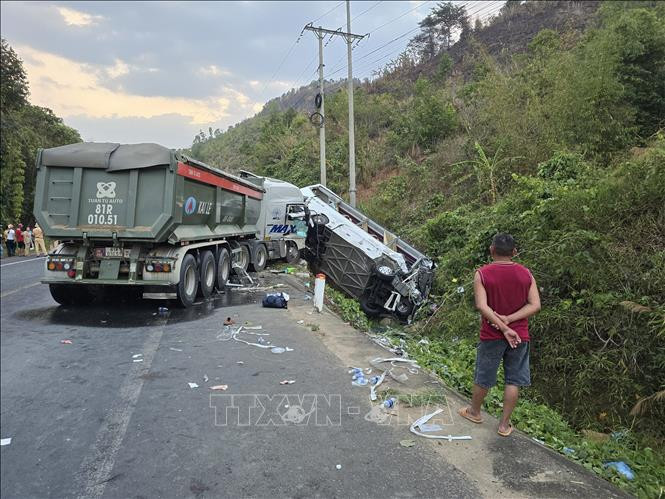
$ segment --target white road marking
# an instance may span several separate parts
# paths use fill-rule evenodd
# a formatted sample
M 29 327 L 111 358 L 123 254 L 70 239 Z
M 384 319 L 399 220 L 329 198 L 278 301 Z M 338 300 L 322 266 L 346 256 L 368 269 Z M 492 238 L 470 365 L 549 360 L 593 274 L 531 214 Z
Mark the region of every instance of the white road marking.
M 26 260 L 23 260 L 15 262 L 8 263 L 0 265 L 0 267 L 4 267 L 19 264 L 24 263 L 41 260 L 48 258 L 46 257 L 39 257 L 35 258 L 30 258 Z
M 109 411 L 96 435 L 95 441 L 90 450 L 83 460 L 78 474 L 80 498 L 98 498 L 103 495 L 107 481 L 111 478 L 116 456 L 124 439 L 128 426 L 142 389 L 145 380 L 141 376 L 149 372 L 155 354 L 160 344 L 166 323 L 166 318 L 162 324 L 149 333 L 142 349 L 145 362 L 141 363 L 132 363 L 127 376 L 121 386 L 116 401 Z
M 38 285 L 42 283 L 36 282 L 31 284 L 27 285 L 9 291 L 3 292 L 5 293 L 0 294 L 0 298 L 3 298 L 10 295 L 18 292 Z

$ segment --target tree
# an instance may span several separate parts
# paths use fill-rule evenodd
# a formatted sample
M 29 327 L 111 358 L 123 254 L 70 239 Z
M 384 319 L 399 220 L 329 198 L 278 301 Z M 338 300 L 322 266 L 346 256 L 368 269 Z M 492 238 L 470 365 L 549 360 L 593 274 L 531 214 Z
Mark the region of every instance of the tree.
M 34 196 L 35 173 L 35 159 L 38 148 L 48 148 L 80 141 L 81 139 L 77 131 L 67 126 L 49 109 L 31 105 L 27 99 L 29 92 L 27 79 L 21 60 L 4 39 L 2 39 L 1 52 L 1 81 L 0 98 L 2 105 L 0 112 L 0 119 L 2 131 L 0 135 L 0 218 L 5 224 L 22 220 L 27 223 L 31 222 Z
M 20 59 L 4 38 L 1 41 L 0 58 L 1 68 L 0 79 L 1 83 L 0 88 L 0 107 L 3 113 L 13 111 L 19 109 L 27 103 L 27 98 L 29 93 L 27 79 Z
M 457 29 L 461 29 L 465 26 L 469 25 L 468 17 L 464 6 L 458 6 L 449 1 L 444 3 L 439 3 L 432 11 L 431 15 L 438 28 L 438 34 L 439 38 L 443 43 L 446 49 L 450 48 L 453 32 Z

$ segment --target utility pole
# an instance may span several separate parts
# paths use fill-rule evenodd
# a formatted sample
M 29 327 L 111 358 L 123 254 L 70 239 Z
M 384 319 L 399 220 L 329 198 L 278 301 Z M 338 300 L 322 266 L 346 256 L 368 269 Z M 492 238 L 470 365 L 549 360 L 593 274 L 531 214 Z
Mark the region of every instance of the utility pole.
M 363 39 L 366 35 L 354 34 L 350 32 L 350 8 L 348 0 L 347 1 L 347 24 L 348 28 L 347 32 L 341 31 L 341 28 L 337 30 L 332 30 L 319 27 L 314 27 L 311 22 L 305 26 L 304 30 L 312 31 L 317 36 L 319 44 L 319 86 L 321 98 L 321 106 L 319 111 L 322 116 L 322 123 L 320 126 L 320 151 L 321 173 L 321 183 L 325 186 L 326 179 L 325 158 L 325 124 L 324 101 L 323 50 L 323 39 L 326 35 L 335 36 L 343 36 L 347 43 L 348 47 L 349 100 L 349 161 L 350 183 L 350 199 L 351 205 L 355 207 L 356 199 L 355 174 L 355 151 L 354 136 L 353 113 L 353 87 L 351 63 L 351 53 L 353 41 Z
M 353 74 L 352 67 L 352 45 L 353 39 L 347 35 L 346 39 L 347 45 L 347 55 L 348 61 L 347 65 L 348 71 L 347 81 L 348 87 L 348 117 L 349 139 L 349 189 L 350 203 L 352 207 L 356 207 L 356 184 L 355 161 L 355 141 L 354 118 Z M 351 34 L 350 0 L 346 0 L 347 28 L 347 32 Z
M 322 117 L 320 128 L 320 183 L 324 186 L 326 186 L 326 166 L 325 133 L 325 127 L 324 76 L 323 49 L 323 35 L 316 33 L 318 39 L 319 49 L 319 94 L 321 97 L 321 102 L 319 111 Z

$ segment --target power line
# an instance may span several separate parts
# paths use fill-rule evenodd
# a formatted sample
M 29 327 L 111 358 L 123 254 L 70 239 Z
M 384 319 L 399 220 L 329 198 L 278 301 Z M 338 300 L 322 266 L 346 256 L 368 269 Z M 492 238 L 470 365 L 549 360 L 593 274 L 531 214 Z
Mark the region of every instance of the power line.
M 326 16 L 335 10 L 343 4 L 344 4 L 344 0 L 343 0 L 340 2 L 332 8 L 325 13 L 320 16 L 312 21 L 311 22 L 312 24 L 318 21 Z
M 352 22 L 361 16 L 373 9 L 377 6 L 382 3 L 383 0 L 379 1 L 378 1 L 370 7 L 362 12 L 358 14 L 352 18 Z

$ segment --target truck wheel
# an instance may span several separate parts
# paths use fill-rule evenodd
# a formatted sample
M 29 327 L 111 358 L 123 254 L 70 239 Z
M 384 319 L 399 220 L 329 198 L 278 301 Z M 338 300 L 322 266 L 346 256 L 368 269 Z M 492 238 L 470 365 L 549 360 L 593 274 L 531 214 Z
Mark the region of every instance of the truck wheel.
M 217 289 L 221 291 L 225 290 L 226 284 L 228 280 L 230 272 L 230 254 L 226 248 L 222 248 L 219 253 L 219 256 L 217 266 Z
M 250 256 L 248 247 L 245 245 L 240 245 L 240 251 L 236 254 L 236 258 L 234 263 L 241 267 L 245 271 L 247 271 L 250 261 Z
M 214 288 L 216 276 L 215 260 L 211 251 L 206 251 L 201 252 L 201 261 L 199 279 L 199 290 L 201 295 L 205 298 L 210 297 Z
M 296 244 L 291 241 L 286 241 L 286 252 L 285 261 L 288 263 L 293 263 L 299 258 L 300 254 Z
M 181 265 L 179 282 L 177 286 L 177 294 L 180 304 L 184 307 L 188 307 L 192 306 L 195 300 L 198 287 L 198 273 L 196 267 L 196 262 L 194 256 L 190 254 L 186 254 Z
M 267 263 L 268 257 L 267 251 L 265 245 L 259 243 L 256 247 L 254 257 L 255 262 L 251 266 L 255 272 L 259 272 L 265 269 Z

